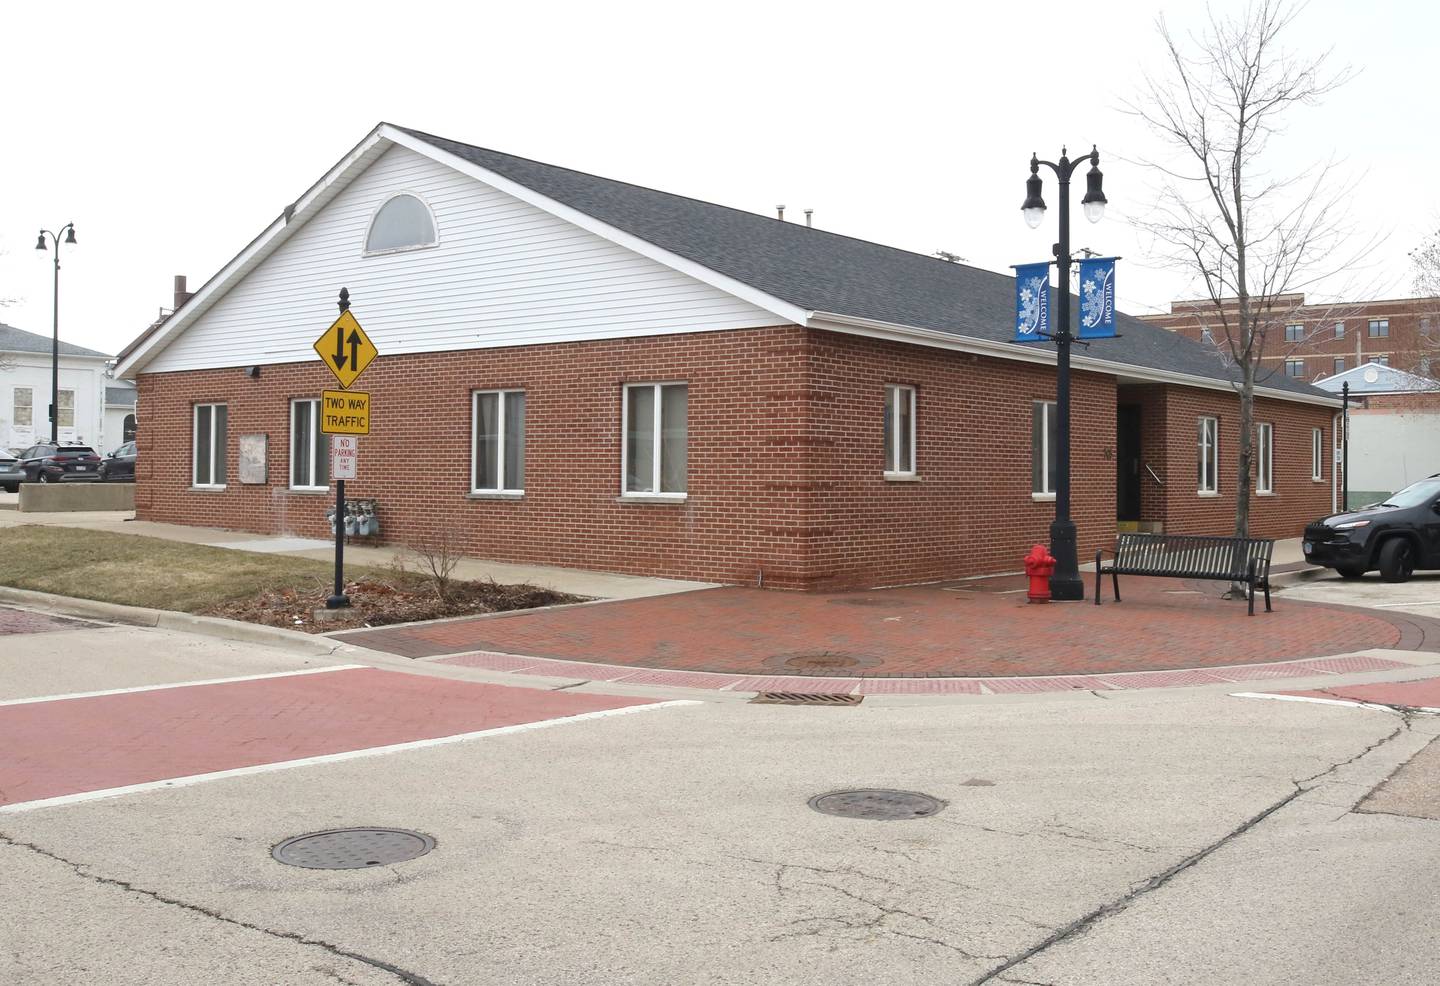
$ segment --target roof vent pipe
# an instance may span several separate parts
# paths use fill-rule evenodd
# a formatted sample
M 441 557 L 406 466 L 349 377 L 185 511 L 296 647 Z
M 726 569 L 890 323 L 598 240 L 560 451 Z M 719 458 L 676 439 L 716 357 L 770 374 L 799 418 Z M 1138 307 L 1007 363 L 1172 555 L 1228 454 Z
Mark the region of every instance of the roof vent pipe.
M 776 206 L 778 220 L 784 222 L 784 211 L 786 207 L 783 203 Z
M 173 284 L 173 308 L 178 309 L 192 297 L 193 293 L 187 290 L 187 279 L 185 275 L 174 275 Z
M 806 227 L 812 227 L 813 224 L 812 219 L 814 210 L 808 208 L 804 210 L 805 220 Z

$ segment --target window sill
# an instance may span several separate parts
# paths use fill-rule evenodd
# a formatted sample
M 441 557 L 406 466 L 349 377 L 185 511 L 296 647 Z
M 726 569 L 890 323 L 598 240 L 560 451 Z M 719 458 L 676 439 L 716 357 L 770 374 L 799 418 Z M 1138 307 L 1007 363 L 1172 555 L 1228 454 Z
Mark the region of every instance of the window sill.
M 310 496 L 327 495 L 331 492 L 329 487 L 288 487 L 287 492 L 293 494 Z
M 1220 495 L 1219 491 L 1197 491 L 1197 496 L 1203 498 L 1218 498 Z
M 525 491 L 472 491 L 466 494 L 466 498 L 470 500 L 523 500 Z
M 224 485 L 192 484 L 189 488 L 190 491 L 195 492 L 209 493 L 222 492 L 228 487 Z
M 1053 502 L 1056 498 L 1056 494 L 1052 493 L 1036 493 L 1032 492 L 1031 497 L 1032 500 L 1038 502 Z
M 922 482 L 921 476 L 916 473 L 906 473 L 884 472 L 883 479 L 888 482 Z
M 1253 494 L 1257 497 L 1265 497 L 1267 498 L 1276 496 L 1273 491 L 1257 491 Z
M 683 504 L 687 499 L 689 494 L 630 494 L 626 493 L 618 497 L 616 502 L 625 503 L 656 504 Z

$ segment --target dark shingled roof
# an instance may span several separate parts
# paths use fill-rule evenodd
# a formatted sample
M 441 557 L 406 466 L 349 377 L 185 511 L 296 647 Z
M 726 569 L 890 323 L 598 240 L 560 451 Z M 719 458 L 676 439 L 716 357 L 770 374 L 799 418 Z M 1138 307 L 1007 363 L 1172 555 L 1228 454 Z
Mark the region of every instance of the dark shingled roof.
M 554 166 L 400 127 L 408 134 L 666 250 L 801 308 L 898 324 L 1020 346 L 1048 345 L 1013 343 L 1014 277 L 706 202 Z M 1121 338 L 1097 340 L 1077 354 L 1130 365 L 1222 380 L 1239 379 L 1210 347 L 1121 313 L 1116 317 Z M 1261 381 L 1264 387 L 1314 397 L 1331 397 L 1322 391 L 1278 374 Z M 1072 304 L 1072 325 L 1078 318 L 1079 302 Z
M 20 352 L 25 353 L 50 354 L 52 349 L 52 336 L 34 334 L 0 322 L 0 352 Z M 103 353 L 61 341 L 59 347 L 59 355 L 84 356 L 108 358 L 108 354 Z

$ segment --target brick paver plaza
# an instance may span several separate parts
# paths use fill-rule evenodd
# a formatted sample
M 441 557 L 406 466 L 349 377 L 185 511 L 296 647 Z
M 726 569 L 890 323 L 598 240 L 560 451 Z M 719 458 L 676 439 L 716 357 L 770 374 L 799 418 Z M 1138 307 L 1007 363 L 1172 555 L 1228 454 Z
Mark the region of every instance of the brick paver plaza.
M 657 597 L 340 634 L 342 640 L 414 658 L 484 652 L 497 670 L 521 670 L 521 665 L 497 666 L 503 655 L 713 674 L 833 676 L 849 678 L 1043 676 L 1164 671 L 1302 660 L 1377 648 L 1414 650 L 1440 648 L 1440 622 L 1409 615 L 1277 600 L 1274 612 L 1247 617 L 1243 603 L 1219 599 L 1222 585 L 1130 577 L 1121 581 L 1123 603 L 1103 602 L 1028 605 L 1020 577 L 945 585 L 842 593 L 795 593 L 732 587 Z

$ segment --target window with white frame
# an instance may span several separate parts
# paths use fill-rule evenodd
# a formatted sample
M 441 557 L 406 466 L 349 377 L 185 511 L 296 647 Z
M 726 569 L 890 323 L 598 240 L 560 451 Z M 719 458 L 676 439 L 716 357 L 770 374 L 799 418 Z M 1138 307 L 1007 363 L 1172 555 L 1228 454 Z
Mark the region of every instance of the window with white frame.
M 521 390 L 504 391 L 476 391 L 473 395 L 472 420 L 472 493 L 524 493 L 525 435 L 525 394 Z
M 1057 404 L 1052 401 L 1034 401 L 1032 405 L 1032 494 L 1038 496 L 1052 496 L 1054 492 L 1054 482 L 1057 470 L 1056 453 L 1056 422 Z
M 1378 356 L 1371 356 L 1368 361 L 1373 364 L 1385 366 L 1389 365 L 1389 355 L 1380 355 Z
M 1333 373 L 1338 374 L 1344 372 L 1346 368 L 1346 359 L 1343 357 L 1337 357 L 1333 359 Z
M 1323 481 L 1323 431 L 1319 428 L 1312 428 L 1312 480 L 1318 482 Z
M 1197 451 L 1197 477 L 1198 493 L 1210 494 L 1218 492 L 1218 419 L 1214 417 L 1199 417 L 1198 422 Z
M 326 490 L 329 486 L 329 436 L 320 432 L 320 401 L 316 399 L 297 399 L 291 401 L 290 488 L 298 490 Z
M 204 488 L 220 488 L 226 485 L 226 464 L 228 409 L 226 404 L 196 404 L 193 409 L 192 444 L 192 486 Z
M 909 477 L 916 475 L 915 456 L 916 435 L 915 428 L 916 402 L 916 388 L 906 385 L 885 385 L 884 429 L 884 474 L 888 477 Z
M 1285 360 L 1285 375 L 1292 378 L 1299 378 L 1304 376 L 1305 370 L 1305 364 L 1304 360 Z
M 1334 338 L 1339 339 L 1343 339 L 1345 336 L 1345 323 L 1342 321 L 1338 321 L 1334 323 Z
M 61 428 L 75 428 L 75 392 L 71 390 L 58 390 L 57 401 L 57 425 Z
M 1303 341 L 1304 337 L 1304 328 L 1302 324 L 1292 324 L 1286 326 L 1285 333 L 1286 342 L 1296 342 Z
M 13 425 L 17 427 L 33 427 L 33 389 L 29 387 L 15 387 L 13 393 Z
M 1273 452 L 1274 436 L 1273 425 L 1268 423 L 1258 423 L 1257 428 L 1257 470 L 1256 493 L 1261 494 L 1269 494 L 1273 492 Z
M 368 231 L 365 246 L 365 253 L 384 253 L 434 246 L 437 242 L 435 223 L 427 205 L 414 195 L 401 193 L 389 198 L 375 213 Z
M 624 439 L 622 449 L 623 494 L 682 498 L 687 494 L 688 418 L 688 386 L 684 383 L 626 385 L 623 392 Z

